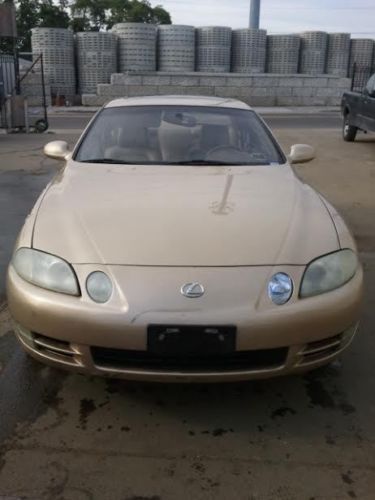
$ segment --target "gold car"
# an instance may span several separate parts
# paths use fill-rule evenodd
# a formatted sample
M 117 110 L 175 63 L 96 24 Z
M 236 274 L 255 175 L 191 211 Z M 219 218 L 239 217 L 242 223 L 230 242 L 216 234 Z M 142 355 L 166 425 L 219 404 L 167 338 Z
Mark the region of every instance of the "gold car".
M 198 97 L 161 96 L 114 100 L 103 108 L 91 121 L 72 153 L 65 142 L 57 141 L 45 145 L 46 156 L 67 161 L 63 169 L 43 192 L 21 230 L 8 272 L 7 296 L 18 339 L 29 353 L 42 362 L 84 373 L 158 381 L 209 381 L 240 380 L 302 372 L 331 362 L 350 344 L 355 334 L 360 314 L 363 275 L 352 236 L 338 213 L 323 197 L 298 179 L 289 164 L 312 160 L 315 151 L 307 145 L 295 145 L 287 159 L 264 122 L 244 103 L 229 99 Z

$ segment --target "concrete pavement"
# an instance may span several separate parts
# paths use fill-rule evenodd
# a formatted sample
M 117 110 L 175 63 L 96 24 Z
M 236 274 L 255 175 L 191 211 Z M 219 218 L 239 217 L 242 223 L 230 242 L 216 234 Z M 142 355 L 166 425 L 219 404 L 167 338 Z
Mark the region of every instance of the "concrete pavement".
M 265 115 L 305 115 L 328 113 L 339 113 L 341 109 L 337 106 L 297 106 L 287 107 L 276 106 L 272 107 L 254 107 L 253 109 L 260 114 Z M 84 113 L 93 114 L 100 110 L 100 106 L 71 106 L 67 107 L 48 107 L 48 115 L 71 113 Z
M 342 124 L 341 114 L 337 111 L 323 112 L 316 110 L 308 115 L 296 111 L 296 114 L 290 113 L 285 113 L 283 109 L 277 112 L 270 113 L 266 110 L 260 114 L 271 128 L 286 129 L 303 129 L 313 128 L 311 129 L 323 128 L 339 130 Z M 60 111 L 49 115 L 50 128 L 48 132 L 56 134 L 63 134 L 78 135 L 93 117 L 93 113 L 80 111 L 68 112 Z M 270 111 L 275 108 L 269 108 Z M 306 116 L 309 116 L 307 121 Z
M 367 293 L 362 325 L 358 336 L 343 360 L 326 369 L 301 377 L 292 377 L 252 383 L 188 386 L 129 383 L 72 375 L 45 367 L 28 359 L 14 340 L 6 304 L 0 305 L 0 496 L 38 500 L 170 500 L 181 499 L 312 500 L 372 499 L 375 488 L 375 366 L 373 360 L 375 348 L 375 241 L 373 184 L 375 172 L 375 139 L 363 136 L 354 144 L 342 143 L 339 129 L 299 128 L 299 117 L 291 128 L 279 127 L 274 130 L 286 150 L 295 142 L 310 143 L 317 148 L 318 158 L 315 162 L 298 167 L 298 174 L 320 191 L 342 211 L 355 232 L 365 267 Z M 42 159 L 41 146 L 49 139 L 68 139 L 72 145 L 77 135 L 68 131 L 65 135 L 0 136 L 0 228 L 6 228 L 0 243 L 2 264 L 9 259 L 12 240 L 38 192 L 58 168 L 58 162 Z M 4 285 L 4 275 L 0 268 L 0 285 Z

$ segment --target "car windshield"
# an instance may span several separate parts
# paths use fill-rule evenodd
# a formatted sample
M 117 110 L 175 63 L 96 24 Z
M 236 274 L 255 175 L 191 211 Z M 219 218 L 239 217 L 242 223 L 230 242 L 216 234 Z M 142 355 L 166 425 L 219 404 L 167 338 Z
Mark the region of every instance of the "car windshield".
M 213 107 L 187 106 L 130 106 L 107 108 L 100 112 L 80 143 L 74 158 L 77 162 L 122 164 L 165 165 L 271 165 L 284 163 L 284 158 L 272 136 L 254 112 L 247 110 Z

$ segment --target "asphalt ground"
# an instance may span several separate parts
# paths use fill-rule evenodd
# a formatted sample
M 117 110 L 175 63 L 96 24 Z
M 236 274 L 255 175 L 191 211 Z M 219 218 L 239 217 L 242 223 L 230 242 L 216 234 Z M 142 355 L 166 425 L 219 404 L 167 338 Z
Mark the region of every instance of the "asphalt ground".
M 350 498 L 373 499 L 375 490 L 375 336 L 375 200 L 373 195 L 375 176 L 375 138 L 361 135 L 355 144 L 342 143 L 339 128 L 317 126 L 315 115 L 302 117 L 306 126 L 301 127 L 301 117 L 267 117 L 286 152 L 293 143 L 310 143 L 317 148 L 318 160 L 297 168 L 297 173 L 325 195 L 344 214 L 356 236 L 365 270 L 366 298 L 360 333 L 344 357 L 327 368 L 299 377 L 289 377 L 251 383 L 184 386 L 134 383 L 73 375 L 45 367 L 29 359 L 15 342 L 5 301 L 0 307 L 0 496 L 22 499 L 110 500 L 241 499 L 329 500 Z M 4 273 L 16 235 L 36 197 L 59 167 L 58 163 L 43 158 L 40 147 L 50 139 L 67 139 L 72 145 L 76 139 L 77 118 L 63 134 L 0 136 L 0 290 L 4 290 Z
M 323 113 L 309 114 L 307 120 L 305 115 L 291 113 L 287 115 L 274 114 L 268 114 L 264 116 L 267 123 L 273 128 L 301 128 L 305 129 L 314 128 L 323 128 L 338 129 L 341 125 L 341 116 L 339 112 L 321 112 Z M 50 129 L 58 131 L 71 130 L 78 130 L 83 129 L 92 117 L 94 113 L 86 112 L 77 113 L 73 112 L 66 113 L 60 112 L 58 114 L 50 115 L 49 118 Z

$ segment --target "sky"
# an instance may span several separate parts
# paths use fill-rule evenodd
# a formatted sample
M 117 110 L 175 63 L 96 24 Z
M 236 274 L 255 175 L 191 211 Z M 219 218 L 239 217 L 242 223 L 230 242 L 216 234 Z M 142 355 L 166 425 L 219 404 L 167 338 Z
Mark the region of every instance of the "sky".
M 268 33 L 286 33 L 299 32 L 307 30 L 319 30 L 331 32 L 349 32 L 358 37 L 364 37 L 375 38 L 375 0 L 262 0 L 261 15 L 261 28 L 267 29 Z M 189 24 L 197 26 L 212 25 L 229 26 L 233 28 L 242 28 L 248 26 L 250 0 L 150 0 L 153 6 L 160 4 L 170 12 L 173 24 Z

